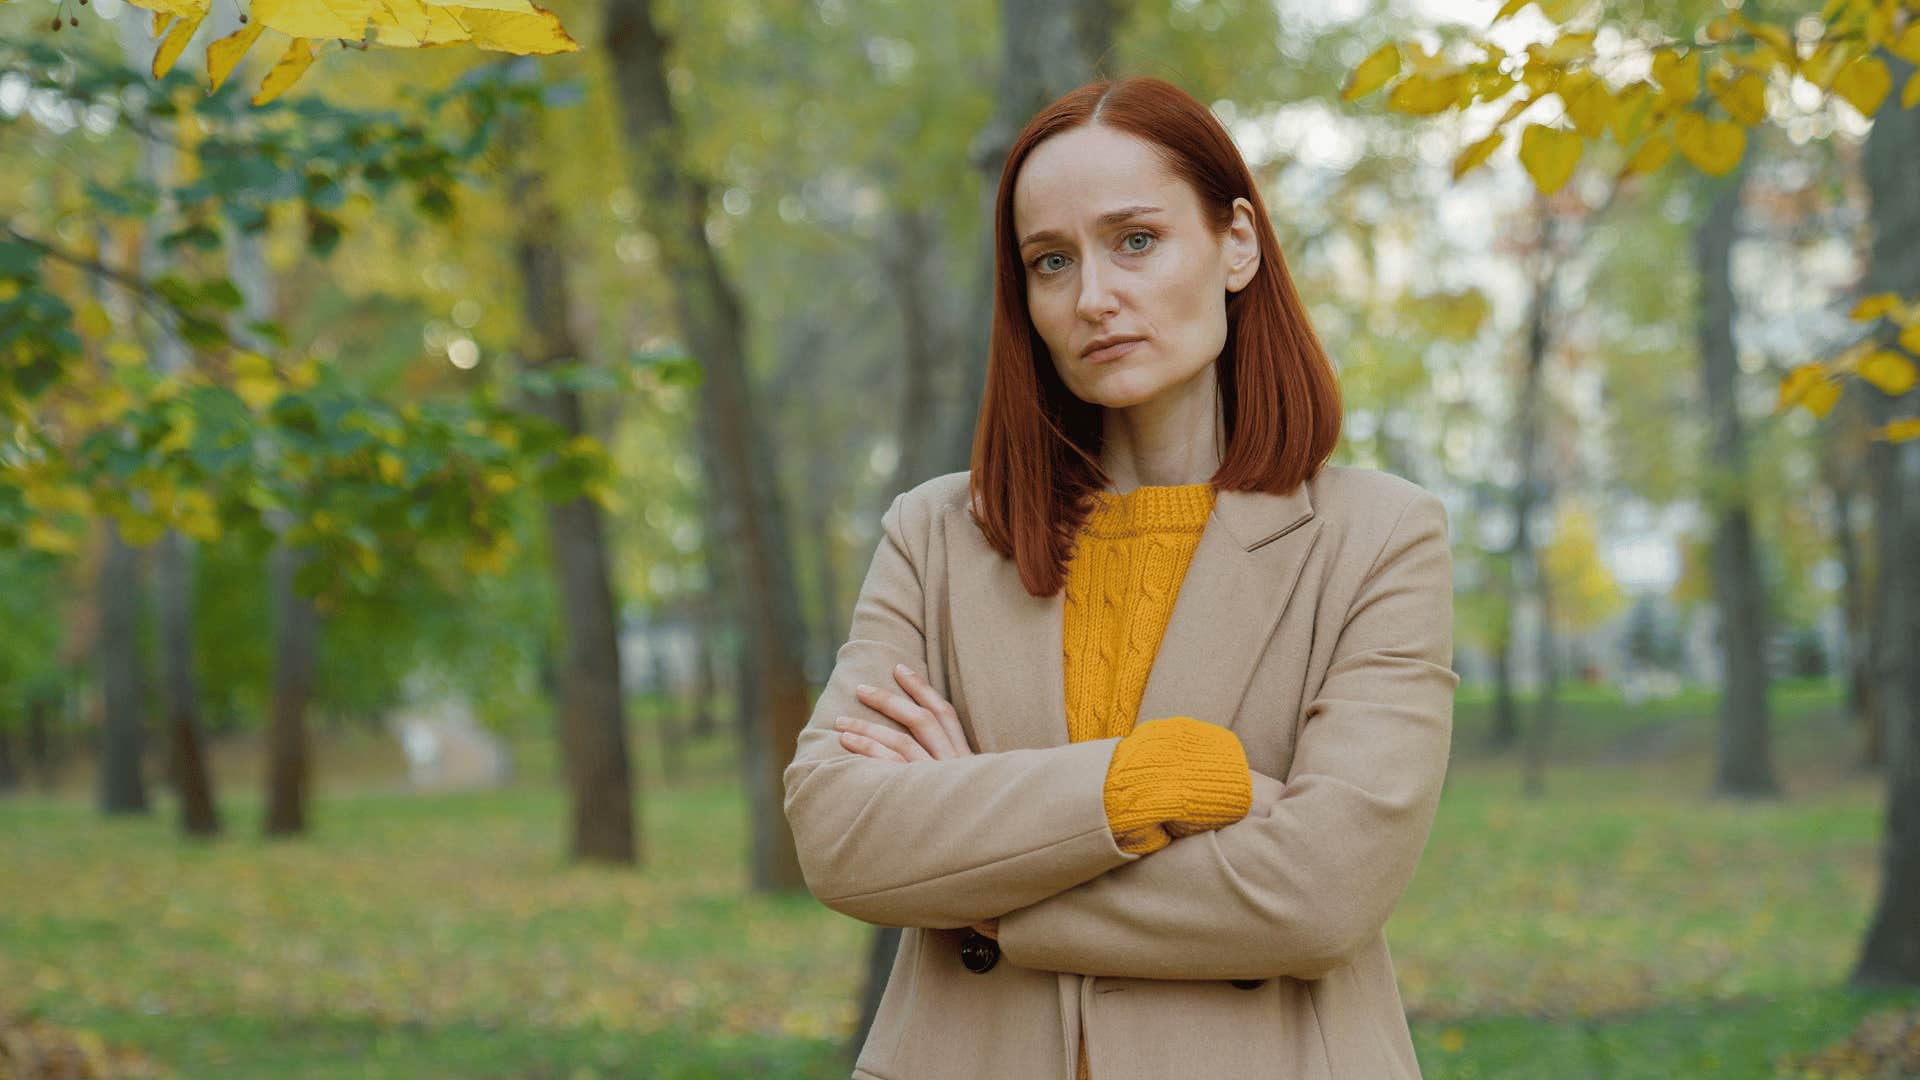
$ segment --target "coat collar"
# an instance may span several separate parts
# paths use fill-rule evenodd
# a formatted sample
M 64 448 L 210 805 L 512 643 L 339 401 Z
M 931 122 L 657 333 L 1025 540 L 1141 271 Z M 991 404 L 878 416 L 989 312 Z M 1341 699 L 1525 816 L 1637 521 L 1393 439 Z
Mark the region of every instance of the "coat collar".
M 1220 490 L 1180 589 L 1148 677 L 1136 720 L 1187 715 L 1231 729 L 1256 665 L 1290 600 L 1320 528 L 1306 483 L 1285 494 Z M 951 640 L 950 677 L 966 700 L 976 751 L 987 752 L 1058 746 L 1069 742 L 1065 711 L 1063 648 L 1064 589 L 1049 597 L 1033 598 L 1022 586 L 1012 561 L 980 544 L 978 557 L 955 560 L 950 567 Z

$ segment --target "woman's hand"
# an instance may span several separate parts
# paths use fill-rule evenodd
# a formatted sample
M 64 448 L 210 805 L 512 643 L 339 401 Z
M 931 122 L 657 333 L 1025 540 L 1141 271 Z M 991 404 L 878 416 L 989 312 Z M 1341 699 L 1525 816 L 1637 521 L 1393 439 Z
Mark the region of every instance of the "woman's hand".
M 855 691 L 861 702 L 908 728 L 908 733 L 897 732 L 858 718 L 840 717 L 835 720 L 844 746 L 851 751 L 884 760 L 908 762 L 973 756 L 953 707 L 931 685 L 905 665 L 896 665 L 893 676 L 911 697 L 891 691 L 862 686 Z M 972 924 L 971 929 L 997 941 L 998 917 Z
M 973 756 L 954 708 L 926 680 L 905 665 L 896 665 L 893 675 L 906 694 L 887 689 L 862 686 L 856 690 L 859 701 L 908 729 L 902 732 L 858 718 L 840 716 L 836 721 L 842 745 L 852 752 L 880 759 L 907 763 L 930 760 L 943 760 Z

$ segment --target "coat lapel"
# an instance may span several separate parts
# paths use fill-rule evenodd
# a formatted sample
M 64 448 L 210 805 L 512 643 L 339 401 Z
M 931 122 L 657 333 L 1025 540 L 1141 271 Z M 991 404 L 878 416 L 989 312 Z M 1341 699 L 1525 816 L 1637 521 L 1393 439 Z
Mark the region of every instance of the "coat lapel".
M 1291 596 L 1320 527 L 1304 483 L 1285 495 L 1221 490 L 1178 594 L 1144 690 L 1138 716 L 1142 720 L 1182 714 L 1231 728 L 1257 662 Z M 1044 598 L 1031 597 L 1021 584 L 1012 562 L 981 544 L 978 557 L 960 560 L 951 570 L 952 644 L 977 750 L 985 752 L 1064 745 L 1069 741 L 1064 708 L 1063 641 L 1064 590 Z

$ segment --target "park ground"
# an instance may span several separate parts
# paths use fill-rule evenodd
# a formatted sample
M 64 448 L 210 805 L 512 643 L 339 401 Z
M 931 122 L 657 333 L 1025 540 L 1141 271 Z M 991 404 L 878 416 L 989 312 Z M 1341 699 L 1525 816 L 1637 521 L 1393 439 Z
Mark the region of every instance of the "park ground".
M 227 836 L 211 844 L 181 840 L 164 797 L 150 818 L 101 820 L 80 771 L 54 791 L 0 798 L 0 1014 L 126 1054 L 158 1074 L 195 1080 L 468 1077 L 500 1080 L 717 1077 L 845 1078 L 841 1041 L 854 1023 L 869 929 L 800 894 L 751 896 L 744 888 L 745 804 L 724 738 L 693 746 L 674 779 L 661 777 L 645 702 L 635 705 L 646 865 L 641 871 L 569 866 L 562 857 L 564 806 L 544 739 L 517 743 L 519 781 L 498 791 L 429 795 L 406 792 L 398 748 L 374 734 L 319 739 L 312 834 L 292 842 L 259 839 L 256 748 L 237 740 L 214 755 Z M 1847 725 L 1832 685 L 1783 683 L 1772 692 L 1776 764 L 1785 798 L 1752 803 L 1707 798 L 1715 701 L 1705 692 L 1631 708 L 1599 688 L 1569 689 L 1543 798 L 1522 795 L 1516 755 L 1485 752 L 1486 699 L 1463 687 L 1450 778 L 1421 868 L 1386 930 L 1428 1079 L 1666 1080 L 1676 1077 L 1840 1077 L 1804 1064 L 1866 1023 L 1920 1006 L 1920 992 L 1856 991 L 1845 986 L 1873 901 L 1885 781 L 1857 765 L 1859 733 Z

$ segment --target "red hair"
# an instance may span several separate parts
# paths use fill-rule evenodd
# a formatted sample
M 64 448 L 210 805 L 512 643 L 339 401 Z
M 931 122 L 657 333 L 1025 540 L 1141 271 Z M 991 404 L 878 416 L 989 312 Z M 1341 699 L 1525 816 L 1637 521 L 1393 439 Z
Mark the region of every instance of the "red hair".
M 1050 596 L 1063 585 L 1075 535 L 1091 509 L 1091 495 L 1111 482 L 1099 464 L 1103 407 L 1082 401 L 1062 384 L 1027 310 L 1024 268 L 1019 260 L 1012 205 L 1016 178 L 1027 156 L 1045 139 L 1078 127 L 1099 123 L 1150 142 L 1170 172 L 1190 185 L 1216 238 L 1228 229 L 1235 197 L 1251 202 L 1261 261 L 1250 282 L 1226 298 L 1227 342 L 1214 366 L 1225 432 L 1222 464 L 1210 479 L 1217 488 L 1285 494 L 1316 474 L 1335 449 L 1341 425 L 1341 399 L 1335 375 L 1296 292 L 1254 179 L 1229 134 L 1209 110 L 1173 84 L 1150 76 L 1091 82 L 1058 98 L 1030 121 L 1008 152 L 995 203 L 995 296 L 986 384 L 971 455 L 972 516 L 993 548 L 1016 561 L 1022 582 L 1033 596 Z

